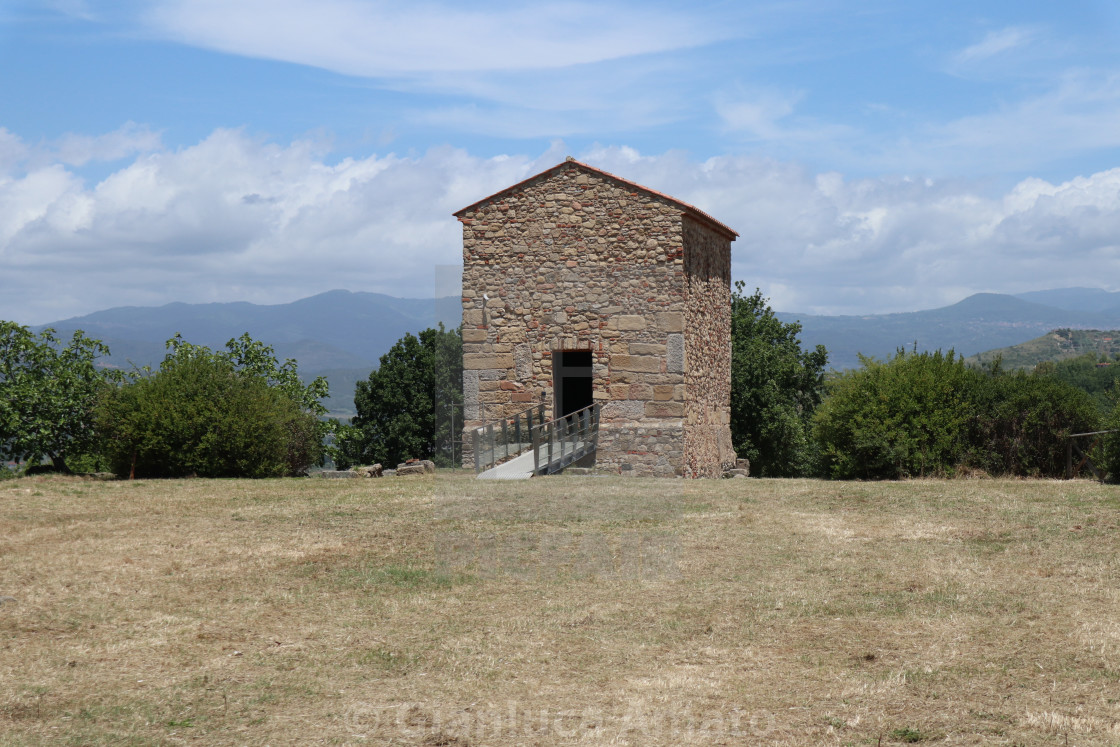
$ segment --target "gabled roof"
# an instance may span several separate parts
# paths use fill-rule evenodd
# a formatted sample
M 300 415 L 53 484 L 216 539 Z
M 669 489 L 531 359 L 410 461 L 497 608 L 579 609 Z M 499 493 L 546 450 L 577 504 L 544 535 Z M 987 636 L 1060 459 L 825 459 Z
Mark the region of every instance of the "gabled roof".
M 592 173 L 634 190 L 663 199 L 679 207 L 684 214 L 733 240 L 739 236 L 737 232 L 696 207 L 665 194 L 609 173 L 569 157 L 565 161 L 480 200 L 454 213 L 454 216 L 461 219 L 464 214 L 486 203 L 497 200 L 520 189 L 530 182 L 550 175 L 566 168 L 572 168 Z

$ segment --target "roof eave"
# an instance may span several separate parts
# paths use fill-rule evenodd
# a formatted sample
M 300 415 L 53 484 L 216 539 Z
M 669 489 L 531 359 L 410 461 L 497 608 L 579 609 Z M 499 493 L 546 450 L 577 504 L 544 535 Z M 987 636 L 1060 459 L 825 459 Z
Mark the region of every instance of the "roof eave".
M 670 202 L 682 208 L 682 213 L 733 241 L 739 236 L 737 232 L 698 208 L 671 196 L 573 159 L 571 158 L 479 200 L 452 214 L 462 222 L 465 214 L 489 202 L 499 199 L 503 196 L 519 189 L 528 183 L 551 174 L 566 166 L 586 170 Z

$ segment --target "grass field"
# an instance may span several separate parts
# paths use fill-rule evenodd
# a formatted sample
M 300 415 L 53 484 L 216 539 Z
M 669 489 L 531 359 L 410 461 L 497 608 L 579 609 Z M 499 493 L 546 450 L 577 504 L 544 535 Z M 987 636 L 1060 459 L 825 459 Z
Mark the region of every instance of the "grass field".
M 1120 488 L 1083 481 L 924 481 L 881 483 L 757 480 L 694 481 L 564 477 L 496 485 L 444 474 L 432 479 L 94 482 L 70 477 L 0 481 L 0 597 L 13 597 L 0 605 L 0 741 L 4 744 L 304 744 L 501 745 L 540 744 L 773 744 L 1120 745 Z

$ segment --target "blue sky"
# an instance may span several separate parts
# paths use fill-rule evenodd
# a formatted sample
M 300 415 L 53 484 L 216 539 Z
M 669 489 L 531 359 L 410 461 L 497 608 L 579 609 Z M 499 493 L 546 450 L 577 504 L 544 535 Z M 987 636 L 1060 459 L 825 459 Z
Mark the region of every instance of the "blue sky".
M 1015 292 L 1065 286 L 1120 287 L 1120 11 L 1107 2 L 830 2 L 428 2 L 397 4 L 358 0 L 61 0 L 0 3 L 0 318 L 38 324 L 111 306 L 218 301 L 284 302 L 338 287 L 420 297 L 432 294 L 434 265 L 458 262 L 461 236 L 452 211 L 571 156 L 696 204 L 740 232 L 733 249 L 733 277 L 763 290 L 780 310 L 857 314 L 930 308 L 982 291 Z

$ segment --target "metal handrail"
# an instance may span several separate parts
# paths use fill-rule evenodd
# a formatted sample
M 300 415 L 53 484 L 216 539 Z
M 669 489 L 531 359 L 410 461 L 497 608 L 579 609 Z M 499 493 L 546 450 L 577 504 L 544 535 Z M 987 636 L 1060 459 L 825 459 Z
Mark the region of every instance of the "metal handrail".
M 472 432 L 472 440 L 475 474 L 527 451 L 531 446 L 531 441 L 522 440 L 531 434 L 535 420 L 539 424 L 544 422 L 544 404 L 536 404 L 512 416 L 492 421 L 476 428 Z
M 596 403 L 585 408 L 532 428 L 532 446 L 534 454 L 534 474 L 553 474 L 592 453 L 597 449 L 600 414 L 600 405 Z M 558 454 L 554 453 L 554 444 L 557 448 Z

